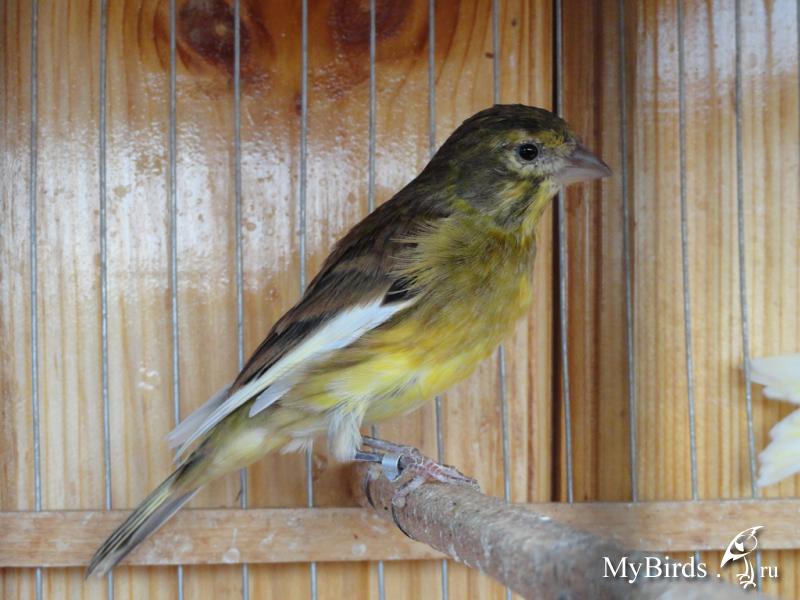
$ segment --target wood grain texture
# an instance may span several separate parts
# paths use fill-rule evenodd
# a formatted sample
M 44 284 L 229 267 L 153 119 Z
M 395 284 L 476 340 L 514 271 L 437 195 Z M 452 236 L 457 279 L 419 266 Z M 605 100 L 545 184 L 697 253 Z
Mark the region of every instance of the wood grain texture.
M 710 0 L 587 3 L 564 0 L 564 115 L 615 171 L 614 178 L 568 192 L 569 346 L 576 500 L 614 501 L 630 499 L 631 487 L 622 239 L 619 7 L 624 4 L 628 192 L 638 437 L 638 491 L 640 500 L 687 500 L 692 497 L 680 221 L 679 6 L 683 13 L 688 264 L 700 499 L 747 498 L 750 494 L 738 265 L 734 3 Z M 245 356 L 300 294 L 300 6 L 289 0 L 242 0 L 242 229 L 235 230 L 232 1 L 177 0 L 178 294 L 181 408 L 184 416 L 236 373 L 237 364 L 235 243 L 239 235 L 243 252 Z M 99 2 L 39 2 L 37 164 L 38 301 L 43 500 L 46 510 L 98 511 L 104 504 L 100 318 L 99 139 Z M 113 508 L 132 508 L 172 468 L 163 435 L 172 427 L 168 138 L 169 37 L 167 0 L 131 0 L 108 3 L 108 340 Z M 792 0 L 741 0 L 742 168 L 750 353 L 754 357 L 798 350 L 800 342 L 800 245 L 797 3 Z M 34 510 L 28 186 L 30 149 L 31 5 L 12 1 L 2 4 L 2 204 L 0 208 L 0 448 L 0 510 Z M 313 275 L 335 240 L 368 211 L 369 2 L 309 1 L 307 279 Z M 496 76 L 500 101 L 552 104 L 552 2 L 541 0 L 435 2 L 436 144 L 466 117 L 491 103 Z M 512 501 L 564 499 L 563 439 L 554 349 L 553 214 L 540 232 L 535 306 L 506 345 Z M 385 201 L 423 166 L 428 152 L 428 3 L 377 1 L 376 202 Z M 475 474 L 488 492 L 503 495 L 500 383 L 496 358 L 445 397 L 445 460 Z M 304 462 L 302 455 L 267 457 L 248 470 L 249 504 L 261 508 L 306 506 Z M 706 562 L 716 565 L 730 536 L 759 520 L 758 504 L 719 512 L 720 521 L 701 529 L 701 505 L 672 505 Z M 377 598 L 376 568 L 366 563 L 326 563 L 319 569 L 320 597 Z M 310 583 L 307 564 L 263 564 L 250 568 L 251 598 L 305 597 Z M 385 565 L 387 597 L 440 597 L 439 561 L 427 559 Z M 173 598 L 178 587 L 174 566 L 117 569 L 116 598 Z M 186 597 L 239 597 L 242 583 L 239 565 L 197 565 L 185 570 Z M 313 472 L 317 503 L 330 509 L 351 503 L 341 469 L 316 447 Z M 382 435 L 436 452 L 432 406 L 381 427 Z M 45 573 L 45 597 L 103 597 L 104 582 L 83 582 L 80 570 L 64 563 Z M 766 550 L 761 563 L 779 565 L 780 577 L 764 590 L 792 598 L 800 589 L 796 550 Z M 449 580 L 451 597 L 501 598 L 504 590 L 483 576 L 453 564 Z M 792 409 L 766 399 L 753 387 L 756 450 L 764 448 L 770 428 Z M 647 525 L 601 516 L 612 527 L 649 535 L 666 516 L 661 504 L 619 505 Z M 197 497 L 196 506 L 238 507 L 239 478 L 234 474 Z M 32 569 L 0 569 L 0 596 L 32 598 Z M 762 490 L 770 499 L 797 495 L 796 479 Z M 494 72 L 492 5 L 498 7 L 498 71 Z
M 737 366 L 743 362 L 737 235 L 737 213 L 735 104 L 731 101 L 735 93 L 735 38 L 721 32 L 735 30 L 734 8 L 724 3 L 693 3 L 686 7 L 683 18 L 685 69 L 683 74 L 686 103 L 684 114 L 686 134 L 684 149 L 687 163 L 695 167 L 686 171 L 687 223 L 690 304 L 692 319 L 692 348 L 695 368 L 692 383 L 697 402 L 698 491 L 699 497 L 748 497 L 752 491 L 747 441 L 747 419 L 741 373 Z M 722 553 L 705 553 L 703 559 L 718 565 Z
M 678 2 L 624 3 L 627 140 L 634 294 L 634 353 L 639 439 L 636 447 L 640 498 L 691 498 L 688 391 L 693 390 L 696 404 L 698 494 L 700 498 L 748 498 L 751 494 L 744 379 L 737 223 L 735 5 L 728 2 L 683 1 Z M 565 109 L 568 120 L 591 119 L 594 139 L 617 173 L 591 195 L 605 203 L 598 213 L 590 203 L 575 211 L 581 190 L 571 191 L 570 234 L 570 364 L 575 442 L 576 498 L 618 500 L 630 493 L 627 466 L 628 448 L 624 378 L 624 335 L 619 293 L 623 290 L 618 187 L 619 127 L 619 2 L 606 2 L 588 11 L 570 2 L 565 9 Z M 798 348 L 797 310 L 798 118 L 797 9 L 796 2 L 742 2 L 741 24 L 743 189 L 746 269 L 752 357 L 794 351 Z M 685 156 L 688 286 L 693 377 L 687 382 L 684 330 L 680 198 L 680 150 Z M 794 552 L 764 552 L 761 563 L 779 565 L 780 579 L 765 583 L 765 591 L 791 597 L 798 594 Z M 757 452 L 768 442 L 767 431 L 791 409 L 761 398 L 759 386 L 752 387 Z M 796 481 L 788 481 L 763 491 L 769 497 L 794 496 Z M 682 11 L 684 73 L 679 73 L 679 7 Z M 713 566 L 722 558 L 719 548 L 700 557 Z M 751 526 L 739 517 L 732 519 L 731 530 Z M 682 76 L 685 106 L 682 116 L 678 96 Z M 681 117 L 686 131 L 682 148 L 679 131 Z M 605 189 L 616 189 L 608 199 Z
M 749 0 L 742 3 L 742 68 L 741 72 L 742 166 L 745 231 L 745 268 L 750 325 L 751 357 L 797 351 L 800 346 L 800 315 L 798 309 L 800 294 L 800 246 L 797 239 L 800 228 L 800 126 L 798 120 L 800 105 L 798 74 L 798 5 L 785 0 L 773 2 Z M 761 560 L 765 564 L 778 564 L 781 578 L 766 583 L 765 590 L 783 597 L 796 597 L 800 592 L 799 552 L 781 553 L 765 552 Z M 753 400 L 756 447 L 759 452 L 768 442 L 768 431 L 793 408 L 764 398 L 760 386 L 753 386 Z M 765 497 L 794 497 L 800 490 L 797 476 L 762 491 Z M 736 399 L 743 401 L 745 392 L 741 387 Z
M 691 499 L 690 436 L 682 287 L 678 89 L 677 3 L 657 2 L 605 2 L 588 9 L 572 4 L 564 11 L 564 108 L 566 118 L 587 135 L 615 171 L 614 178 L 567 192 L 568 346 L 573 428 L 574 491 L 576 500 L 622 500 L 632 498 L 631 453 L 636 453 L 636 494 L 639 500 Z M 629 389 L 625 303 L 625 257 L 623 253 L 623 227 L 628 227 L 631 288 L 631 366 L 635 375 L 634 389 Z M 622 223 L 623 134 L 625 138 L 629 223 Z M 635 396 L 636 446 L 631 449 L 629 393 Z M 620 79 L 624 62 L 624 97 L 625 133 L 620 122 Z M 566 472 L 559 470 L 562 489 L 566 486 Z M 619 35 L 625 34 L 624 50 L 620 55 Z M 620 9 L 624 10 L 624 31 L 620 31 Z
M 9 342 L 2 347 L 2 407 L 4 474 L 3 484 L 0 488 L 0 505 L 6 510 L 33 509 L 33 469 L 29 468 L 33 450 L 31 419 L 31 346 L 32 336 L 30 318 L 31 271 L 30 264 L 30 215 L 26 201 L 30 184 L 30 89 L 23 83 L 30 78 L 30 27 L 30 12 L 27 5 L 3 4 L 3 43 L 9 50 L 0 64 L 4 96 L 2 140 L 4 149 L 2 187 L 3 199 L 0 235 L 5 242 L 2 247 L 2 300 L 0 316 L 1 337 Z M 10 198 L 17 198 L 19 202 L 10 202 Z
M 241 2 L 242 59 L 241 108 L 242 227 L 244 303 L 244 351 L 245 359 L 256 348 L 274 322 L 300 297 L 299 215 L 298 204 L 300 121 L 299 105 L 301 58 L 301 13 L 299 3 L 288 0 L 284 2 Z M 299 454 L 286 455 L 270 455 L 248 468 L 249 507 L 306 506 L 304 457 Z M 281 599 L 309 590 L 309 568 L 304 563 L 274 565 L 257 564 L 250 567 L 251 598 Z
M 159 17 L 157 3 L 110 3 L 108 12 L 107 139 L 108 300 L 109 398 L 111 442 L 112 507 L 132 508 L 171 471 L 172 464 L 163 438 L 173 425 L 170 281 L 168 109 L 169 71 L 153 44 L 141 44 L 141 39 Z M 171 598 L 177 594 L 176 570 L 171 568 L 143 569 L 122 568 L 115 571 L 114 592 L 117 597 Z
M 186 509 L 127 559 L 130 565 L 224 565 L 229 570 L 239 563 L 285 563 L 314 561 L 361 563 L 368 558 L 389 560 L 430 559 L 440 556 L 437 552 L 404 536 L 390 524 L 362 509 L 348 508 L 281 509 Z M 48 511 L 26 513 L 10 512 L 0 513 L 0 529 L 3 533 L 2 564 L 14 566 L 46 565 L 50 567 L 80 566 L 85 564 L 103 537 L 122 521 L 127 511 Z M 51 544 L 41 544 L 43 537 L 49 537 Z M 196 573 L 199 566 L 185 569 Z M 30 544 L 35 537 L 39 542 Z
M 632 239 L 633 269 L 634 350 L 638 429 L 643 432 L 638 447 L 638 476 L 640 499 L 645 500 L 691 498 L 688 405 L 685 352 L 681 259 L 679 141 L 676 10 L 675 4 L 649 2 L 625 4 L 629 43 L 626 49 L 626 65 L 636 76 L 628 82 L 630 93 L 627 103 L 631 124 L 632 177 L 630 183 L 632 218 L 635 223 Z
M 552 499 L 553 375 L 552 349 L 553 343 L 553 241 L 552 232 L 553 210 L 547 209 L 537 233 L 537 255 L 534 267 L 534 288 L 536 292 L 529 316 L 521 321 L 505 346 L 510 454 L 509 459 L 510 498 L 512 502 L 540 502 Z M 498 2 L 498 90 L 500 103 L 520 103 L 550 108 L 552 101 L 552 34 L 553 18 L 551 2 L 522 0 Z
M 100 317 L 98 127 L 99 4 L 89 5 L 79 1 L 40 4 L 38 14 L 37 174 L 36 179 L 38 275 L 39 368 L 41 435 L 42 502 L 44 509 L 86 509 L 104 506 Z M 105 581 L 85 581 L 79 570 L 53 569 L 43 573 L 43 593 L 45 597 L 85 598 L 104 593 Z
M 176 77 L 176 116 L 175 182 L 177 199 L 176 232 L 177 273 L 177 313 L 179 360 L 179 388 L 181 416 L 186 417 L 217 390 L 230 382 L 237 373 L 237 347 L 235 237 L 233 115 L 234 22 L 232 6 L 224 2 L 188 0 L 175 3 Z M 223 567 L 185 568 L 184 591 L 186 598 L 241 596 L 242 576 L 239 568 Z M 203 489 L 192 502 L 193 506 L 236 506 L 240 487 L 239 473 L 231 473 Z M 156 31 L 168 30 L 167 4 L 161 3 L 157 17 Z M 169 37 L 157 36 L 156 42 L 162 56 L 168 57 Z
M 282 563 L 310 561 L 353 563 L 369 559 L 391 561 L 386 567 L 417 565 L 440 555 L 433 549 L 403 536 L 392 523 L 368 510 L 352 507 L 338 508 L 288 509 L 187 509 L 134 552 L 127 561 L 132 565 Z M 796 499 L 745 500 L 663 501 L 648 502 L 534 503 L 514 505 L 579 529 L 608 538 L 625 547 L 656 552 L 672 552 L 690 550 L 716 550 L 730 543 L 732 520 L 763 523 L 765 528 L 758 538 L 760 546 L 770 551 L 793 550 L 800 547 L 800 535 L 794 525 L 800 504 Z M 5 542 L 0 551 L 1 564 L 17 567 L 29 567 L 39 564 L 55 567 L 82 566 L 104 536 L 129 513 L 116 511 L 97 511 L 0 512 L 0 526 Z
M 31 72 L 31 8 L 29 2 L 5 2 L 0 7 L 2 21 L 0 46 L 4 49 L 0 60 L 1 110 L 0 143 L 3 149 L 0 182 L 2 201 L 0 209 L 0 339 L 4 340 L 0 353 L 0 433 L 3 441 L 0 445 L 0 510 L 31 510 L 35 509 L 34 488 L 32 405 L 30 292 L 31 286 L 29 202 L 31 137 L 30 132 L 31 106 L 30 88 Z M 11 599 L 26 599 L 34 594 L 34 574 L 32 570 L 4 568 L 0 570 L 0 597 Z
M 425 485 L 411 492 L 406 498 L 403 506 L 397 506 L 395 499 L 402 482 L 386 480 L 377 465 L 363 466 L 357 470 L 366 483 L 356 489 L 360 504 L 410 536 L 497 580 L 527 599 L 572 597 L 581 598 L 660 598 L 671 597 L 744 599 L 746 592 L 733 583 L 722 587 L 712 573 L 683 580 L 643 577 L 628 580 L 608 574 L 608 564 L 652 564 L 652 560 L 661 560 L 654 552 L 636 550 L 620 545 L 609 535 L 597 535 L 528 509 L 530 505 L 506 503 L 503 499 L 485 495 L 473 487 L 461 485 Z M 575 503 L 556 504 L 574 513 Z M 626 512 L 620 511 L 625 526 L 628 522 Z M 593 516 L 593 521 L 608 516 L 601 513 Z M 594 509 L 592 504 L 583 504 L 583 508 Z M 618 510 L 623 506 L 616 502 L 613 509 Z
M 586 3 L 571 1 L 564 3 L 563 66 L 563 116 L 583 138 L 585 143 L 611 166 L 614 177 L 569 189 L 566 194 L 568 263 L 567 268 L 568 285 L 569 367 L 573 432 L 574 496 L 576 500 L 626 500 L 631 498 L 628 390 L 628 370 L 626 348 L 626 311 L 622 225 L 622 166 L 619 104 L 620 60 L 618 48 L 619 7 L 616 1 L 596 2 L 589 7 Z M 602 465 L 616 465 L 615 469 L 603 469 Z

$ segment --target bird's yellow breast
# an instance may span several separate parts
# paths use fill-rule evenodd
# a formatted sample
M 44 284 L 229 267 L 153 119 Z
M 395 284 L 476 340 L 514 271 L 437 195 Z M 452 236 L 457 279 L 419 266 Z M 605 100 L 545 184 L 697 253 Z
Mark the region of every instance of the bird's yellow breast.
M 353 410 L 364 411 L 366 423 L 376 422 L 407 412 L 470 374 L 478 364 L 492 352 L 530 305 L 532 294 L 531 282 L 534 248 L 532 236 L 492 229 L 487 234 L 484 221 L 455 223 L 455 227 L 440 229 L 419 241 L 421 260 L 414 261 L 414 278 L 421 283 L 421 293 L 413 306 L 377 329 L 367 334 L 350 347 L 338 352 L 293 390 L 291 395 L 322 410 L 349 403 Z
M 375 360 L 363 365 L 365 379 L 375 372 L 374 367 L 379 366 L 389 379 L 395 378 L 403 393 L 372 403 L 367 413 L 367 419 L 381 420 L 413 409 L 421 402 L 444 390 L 469 375 L 479 363 L 494 350 L 529 306 L 532 298 L 530 261 L 526 257 L 512 256 L 494 247 L 469 269 L 466 264 L 449 275 L 453 287 L 446 291 L 447 302 L 425 304 L 398 325 L 375 333 L 373 343 L 378 350 Z

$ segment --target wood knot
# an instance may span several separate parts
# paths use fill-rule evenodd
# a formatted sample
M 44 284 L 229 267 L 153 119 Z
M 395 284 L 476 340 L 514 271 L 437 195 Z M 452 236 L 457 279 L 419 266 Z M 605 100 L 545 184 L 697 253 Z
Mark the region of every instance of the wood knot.
M 370 0 L 329 0 L 324 19 L 312 19 L 310 26 L 312 61 L 310 76 L 313 85 L 329 99 L 335 101 L 344 96 L 346 92 L 369 80 L 370 17 Z M 376 62 L 390 61 L 398 65 L 400 61 L 424 57 L 427 51 L 428 19 L 428 5 L 424 2 L 385 0 L 375 0 L 375 15 Z M 324 62 L 314 62 L 314 56 L 324 58 Z
M 190 0 L 180 7 L 177 17 L 177 27 L 180 38 L 195 54 L 227 70 L 233 71 L 235 50 L 235 24 L 233 7 L 223 0 Z M 242 21 L 240 25 L 240 51 L 243 56 L 249 47 L 250 36 L 246 24 Z
M 231 91 L 235 65 L 236 39 L 233 0 L 178 0 L 176 18 L 176 48 L 179 61 L 179 68 L 196 77 L 198 82 L 216 82 L 221 90 Z M 263 80 L 274 58 L 275 50 L 272 38 L 257 4 L 252 0 L 242 0 L 240 11 L 240 72 L 242 85 Z M 169 69 L 169 5 L 167 0 L 161 0 L 154 18 L 154 38 L 161 66 L 165 69 Z
M 330 10 L 330 24 L 334 38 L 343 45 L 369 48 L 370 24 L 370 2 L 366 0 L 333 0 Z M 376 0 L 375 19 L 376 42 L 395 36 L 399 33 L 413 3 L 384 0 Z

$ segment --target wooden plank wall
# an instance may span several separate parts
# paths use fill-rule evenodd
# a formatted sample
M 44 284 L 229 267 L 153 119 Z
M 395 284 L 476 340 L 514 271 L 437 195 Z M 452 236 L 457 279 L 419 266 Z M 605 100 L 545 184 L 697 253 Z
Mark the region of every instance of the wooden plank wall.
M 623 138 L 626 148 L 629 255 L 632 309 L 632 359 L 637 432 L 637 499 L 642 500 L 740 498 L 751 496 L 739 278 L 737 179 L 741 175 L 744 228 L 744 250 L 751 357 L 797 351 L 800 346 L 800 324 L 797 301 L 800 296 L 799 191 L 798 5 L 791 1 L 741 0 L 741 170 L 737 173 L 736 2 L 711 1 L 583 2 L 568 0 L 564 4 L 565 115 L 615 169 L 614 179 L 568 192 L 570 372 L 575 446 L 575 494 L 578 501 L 631 499 L 628 386 L 621 169 Z M 780 580 L 765 582 L 764 591 L 789 598 L 800 595 L 797 551 L 763 552 L 762 564 L 778 564 Z M 792 409 L 762 398 L 760 386 L 753 386 L 753 425 L 757 452 L 767 444 L 769 429 Z M 690 388 L 695 403 L 697 483 L 692 485 L 689 403 Z M 792 479 L 761 491 L 764 497 L 796 496 L 798 483 Z M 710 566 L 719 566 L 721 552 L 701 555 Z M 685 198 L 685 239 L 681 231 L 681 187 Z M 684 311 L 684 289 L 688 290 L 689 336 Z M 686 245 L 687 287 L 683 282 L 683 241 Z M 692 377 L 687 380 L 687 348 L 691 350 Z M 624 106 L 625 123 L 620 123 L 620 105 Z M 681 152 L 686 169 L 681 179 Z
M 178 0 L 176 8 L 175 177 L 171 177 L 169 3 L 165 0 L 135 0 L 108 5 L 106 98 L 107 336 L 111 504 L 131 508 L 169 471 L 170 458 L 162 438 L 173 427 L 175 399 L 184 416 L 235 375 L 240 351 L 251 352 L 273 321 L 298 298 L 303 278 L 313 276 L 333 242 L 368 211 L 371 198 L 382 203 L 424 166 L 431 149 L 466 117 L 495 100 L 552 107 L 555 87 L 552 1 L 546 0 L 435 2 L 432 66 L 428 1 L 376 2 L 374 187 L 370 190 L 370 125 L 369 2 L 309 1 L 306 186 L 301 197 L 301 10 L 298 1 L 241 1 L 241 228 L 237 231 L 233 7 L 229 1 Z M 751 494 L 746 422 L 737 233 L 737 192 L 743 201 L 751 355 L 798 351 L 800 336 L 797 301 L 800 295 L 797 4 L 789 0 L 741 0 L 741 171 L 737 173 L 735 4 L 718 0 L 624 2 L 563 0 L 563 111 L 570 122 L 615 170 L 614 178 L 567 193 L 568 347 L 575 499 L 579 501 L 632 499 L 631 459 L 635 457 L 637 500 L 746 497 Z M 37 385 L 41 435 L 41 509 L 102 509 L 106 502 L 103 426 L 100 129 L 101 4 L 96 2 L 38 0 L 36 66 L 31 62 L 32 2 L 2 4 L 3 198 L 0 220 L 1 457 L 0 511 L 36 509 L 32 399 Z M 496 357 L 442 399 L 445 460 L 477 476 L 486 491 L 503 495 L 501 394 L 508 399 L 511 449 L 510 490 L 514 501 L 565 500 L 566 486 L 557 331 L 554 214 L 550 212 L 540 233 L 536 304 L 505 347 L 507 377 L 501 382 Z M 250 507 L 306 506 L 305 460 L 300 456 L 269 456 L 247 471 L 247 501 Z M 378 597 L 378 566 L 367 562 L 316 565 L 319 598 Z M 251 565 L 247 581 L 252 598 L 306 598 L 310 590 L 309 565 Z M 439 561 L 391 562 L 384 566 L 386 598 L 441 597 Z M 176 568 L 122 568 L 114 573 L 115 598 L 175 598 L 180 584 Z M 241 566 L 184 567 L 181 578 L 185 598 L 240 597 L 244 586 Z M 103 598 L 106 582 L 84 579 L 76 568 L 43 571 L 43 597 Z M 433 404 L 380 430 L 382 435 L 437 452 Z M 314 500 L 321 507 L 350 503 L 340 472 L 320 450 L 313 455 Z M 474 572 L 450 563 L 447 578 L 452 598 L 503 598 L 503 587 Z M 800 595 L 797 551 L 764 552 L 763 564 L 778 564 L 782 576 L 764 589 L 788 597 Z M 768 430 L 786 411 L 752 388 L 756 449 L 765 446 Z M 194 507 L 239 506 L 240 478 L 234 474 L 196 498 Z M 1 569 L 2 597 L 34 598 L 35 576 L 31 570 Z M 691 484 L 689 389 L 696 405 L 697 488 Z M 237 333 L 237 238 L 242 252 L 243 339 Z M 38 301 L 31 312 L 32 277 L 30 218 L 35 217 Z M 687 346 L 684 312 L 684 245 L 686 241 L 691 343 Z M 765 490 L 764 496 L 796 496 L 796 481 Z M 36 69 L 36 136 L 31 138 L 31 77 Z M 629 398 L 635 398 L 637 444 L 631 449 Z M 629 256 L 623 255 L 623 202 L 628 204 Z M 38 327 L 38 379 L 33 379 L 32 327 Z M 625 261 L 630 275 L 630 324 L 626 312 Z M 686 237 L 681 237 L 681 189 L 686 201 Z M 174 224 L 177 287 L 171 285 Z M 687 347 L 691 350 L 693 377 L 687 382 Z M 170 220 L 172 182 L 177 213 Z

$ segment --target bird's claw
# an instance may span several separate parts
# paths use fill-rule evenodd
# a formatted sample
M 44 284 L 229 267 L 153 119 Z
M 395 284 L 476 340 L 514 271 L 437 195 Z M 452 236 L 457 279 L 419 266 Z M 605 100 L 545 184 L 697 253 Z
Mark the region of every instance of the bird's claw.
M 477 490 L 479 486 L 476 480 L 465 475 L 452 466 L 441 464 L 425 456 L 414 447 L 397 444 L 376 438 L 364 437 L 364 445 L 372 449 L 384 452 L 380 460 L 384 474 L 391 482 L 402 477 L 408 478 L 397 490 L 392 499 L 393 506 L 399 508 L 404 507 L 407 496 L 428 481 L 436 481 L 447 484 L 465 486 Z M 360 453 L 364 456 L 376 456 L 370 453 Z

